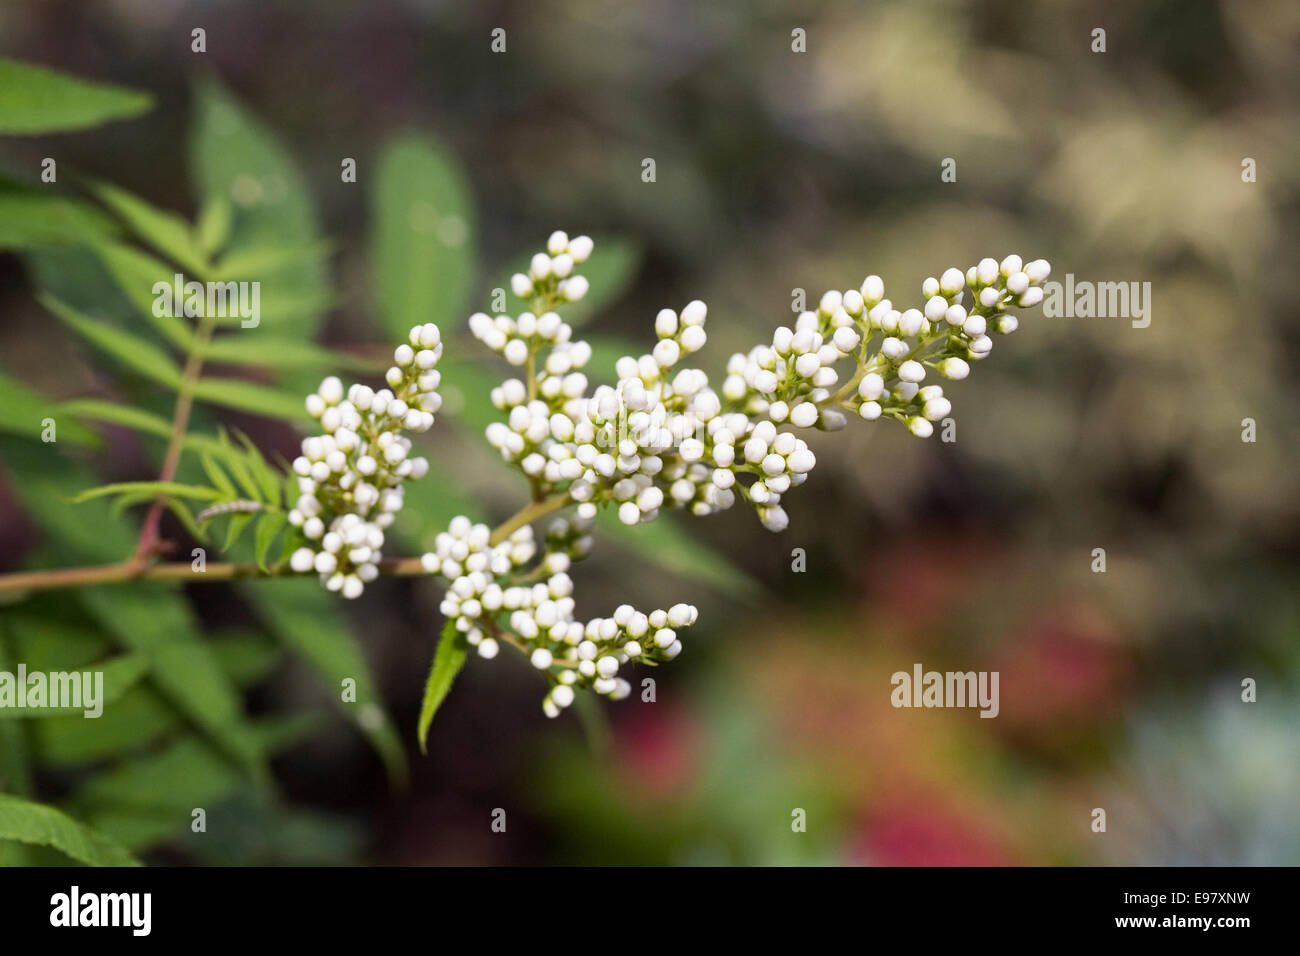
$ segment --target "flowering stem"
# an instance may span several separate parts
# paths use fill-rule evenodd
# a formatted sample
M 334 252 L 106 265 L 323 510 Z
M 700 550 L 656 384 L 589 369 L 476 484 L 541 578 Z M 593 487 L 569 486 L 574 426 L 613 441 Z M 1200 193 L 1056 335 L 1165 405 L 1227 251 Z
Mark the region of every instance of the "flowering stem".
M 96 584 L 117 583 L 139 580 L 168 581 L 213 581 L 258 578 L 300 576 L 286 565 L 266 571 L 255 564 L 209 563 L 203 571 L 197 571 L 190 562 L 143 564 L 137 555 L 115 564 L 0 574 L 0 593 L 55 590 Z M 566 493 L 528 505 L 502 523 L 492 534 L 491 542 L 498 543 L 522 526 L 562 508 L 571 502 Z M 379 572 L 391 576 L 425 575 L 420 558 L 388 559 L 379 563 Z

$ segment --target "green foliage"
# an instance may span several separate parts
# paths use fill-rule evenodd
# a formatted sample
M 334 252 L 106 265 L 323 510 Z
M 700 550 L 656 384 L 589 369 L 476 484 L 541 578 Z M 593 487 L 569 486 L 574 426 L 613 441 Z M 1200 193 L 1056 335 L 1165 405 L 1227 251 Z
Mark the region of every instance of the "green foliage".
M 0 59 L 0 134 L 40 134 L 84 129 L 114 120 L 134 117 L 148 110 L 153 102 L 151 95 L 108 84 L 88 82 L 50 69 L 8 59 Z
M 464 636 L 456 628 L 453 621 L 449 620 L 444 626 L 426 683 L 417 730 L 419 744 L 422 752 L 426 750 L 427 733 L 437 710 L 449 691 L 455 677 L 465 662 L 469 646 Z
M 42 540 L 30 563 L 40 567 L 123 562 L 136 552 L 146 507 L 160 501 L 186 535 L 232 560 L 275 574 L 302 538 L 286 517 L 298 493 L 295 476 L 278 460 L 272 464 L 245 435 L 219 426 L 222 408 L 299 425 L 306 417 L 301 395 L 307 377 L 347 370 L 378 377 L 392 339 L 426 320 L 459 329 L 482 271 L 477 252 L 477 214 L 467 178 L 453 158 L 429 139 L 403 135 L 384 147 L 375 165 L 370 258 L 378 350 L 335 351 L 312 340 L 326 310 L 340 300 L 327 281 L 328 243 L 321 239 L 312 198 L 287 149 L 219 84 L 207 80 L 197 85 L 190 149 L 198 212 L 194 222 L 107 182 L 81 181 L 85 199 L 0 179 L 0 248 L 21 253 L 41 304 L 114 374 L 108 394 L 54 400 L 0 374 L 0 460 Z M 123 862 L 186 833 L 192 807 L 234 805 L 270 826 L 270 757 L 310 734 L 317 723 L 301 712 L 250 719 L 243 696 L 291 655 L 304 661 L 330 699 L 369 742 L 396 786 L 407 779 L 406 753 L 360 642 L 337 601 L 312 577 L 232 583 L 231 596 L 259 623 L 239 633 L 206 632 L 184 592 L 155 582 L 136 581 L 57 594 L 24 594 L 0 616 L 0 667 L 17 658 L 35 670 L 103 670 L 107 708 L 98 720 L 55 709 L 0 721 L 0 859 L 34 859 L 48 847 L 82 862 Z M 149 99 L 0 60 L 0 133 L 70 129 L 139 113 Z M 427 548 L 454 514 L 483 515 L 466 491 L 478 482 L 472 459 L 442 454 L 436 439 L 423 438 L 430 474 L 408 487 L 408 504 L 392 534 L 412 551 Z M 235 317 L 199 319 L 156 313 L 154 286 L 184 279 L 260 282 L 262 324 L 243 329 Z M 629 534 L 615 522 L 607 530 L 648 562 L 741 596 L 746 582 L 663 520 Z M 165 480 L 96 481 L 81 455 L 105 444 L 105 425 L 130 429 L 157 463 L 169 444 L 180 450 L 179 468 Z M 449 416 L 475 441 L 499 415 L 488 399 L 496 377 L 487 366 L 449 351 L 442 364 Z M 593 290 L 567 317 L 580 324 L 625 293 L 640 264 L 640 250 L 630 242 L 603 242 L 586 266 Z M 419 746 L 468 653 L 464 636 L 449 626 L 438 643 L 417 726 Z M 58 809 L 27 802 L 46 768 L 67 776 L 75 788 Z M 39 442 L 46 417 L 57 420 L 58 444 Z M 595 340 L 597 356 L 610 363 L 617 346 Z
M 48 417 L 54 417 L 58 426 L 57 437 L 79 445 L 90 446 L 98 444 L 98 438 L 92 431 L 74 422 L 59 422 L 56 406 L 47 399 L 31 391 L 0 372 L 0 406 L 6 410 L 0 418 L 0 431 L 29 438 L 39 439 L 44 428 L 42 422 Z
M 388 338 L 403 342 L 412 326 L 432 321 L 444 328 L 456 327 L 463 319 L 475 278 L 475 216 L 468 183 L 456 163 L 435 145 L 417 137 L 403 137 L 388 145 L 379 162 L 373 199 L 372 266 L 378 310 Z
M 122 846 L 102 834 L 82 825 L 55 809 L 10 795 L 0 794 L 0 839 L 13 840 L 23 843 L 54 847 L 77 861 L 94 866 L 131 866 L 139 864 Z

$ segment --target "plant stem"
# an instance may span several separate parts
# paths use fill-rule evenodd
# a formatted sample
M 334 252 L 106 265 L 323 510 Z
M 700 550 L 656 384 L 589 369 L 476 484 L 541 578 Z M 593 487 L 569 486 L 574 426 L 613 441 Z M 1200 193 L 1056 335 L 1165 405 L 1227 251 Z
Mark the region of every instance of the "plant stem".
M 216 318 L 208 316 L 199 325 L 185 364 L 173 416 L 168 444 L 158 481 L 166 483 L 174 479 L 184 446 L 193 404 L 194 390 L 199 379 L 207 346 L 214 331 Z M 165 496 L 160 495 L 152 503 L 144 521 L 132 564 L 139 569 L 146 567 L 150 556 L 158 543 L 158 530 L 165 503 Z
M 190 562 L 178 562 L 151 564 L 142 563 L 138 555 L 118 563 L 105 565 L 0 574 L 0 594 L 27 591 L 43 591 L 95 584 L 116 583 L 140 580 L 167 581 L 215 581 L 256 578 L 299 576 L 286 566 L 266 571 L 253 564 L 217 563 L 208 564 L 203 571 L 196 571 Z M 527 505 L 495 529 L 490 538 L 492 544 L 499 543 L 520 527 L 566 506 L 571 500 L 566 493 Z M 379 566 L 381 573 L 392 576 L 413 576 L 426 574 L 418 557 L 384 560 Z

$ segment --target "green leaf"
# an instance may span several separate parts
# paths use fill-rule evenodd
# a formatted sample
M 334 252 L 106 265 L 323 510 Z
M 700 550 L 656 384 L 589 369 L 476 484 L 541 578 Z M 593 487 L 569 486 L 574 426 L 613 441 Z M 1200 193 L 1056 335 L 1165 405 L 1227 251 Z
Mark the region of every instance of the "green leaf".
M 337 602 L 311 577 L 245 583 L 240 590 L 252 600 L 271 632 L 286 646 L 304 658 L 316 672 L 329 696 L 364 733 L 385 763 L 391 781 L 400 784 L 406 779 L 406 765 L 402 744 L 386 712 L 376 683 L 360 646 L 343 621 Z M 354 703 L 342 702 L 341 695 L 345 679 L 355 680 L 356 698 Z
M 123 654 L 105 661 L 96 662 L 75 669 L 79 671 L 102 673 L 102 694 L 96 705 L 104 708 L 114 703 L 141 680 L 148 671 L 150 662 L 148 656 L 141 654 Z M 49 718 L 73 715 L 84 718 L 86 707 L 44 707 L 39 709 L 27 708 L 0 708 L 0 720 L 8 718 Z
M 146 481 L 112 483 L 85 490 L 71 499 L 73 503 L 79 503 L 108 495 L 124 494 L 161 495 L 173 495 L 184 498 L 193 498 L 203 500 L 217 500 L 221 494 L 215 489 L 202 486 L 186 485 L 174 482 Z
M 217 262 L 216 271 L 221 280 L 251 279 L 270 273 L 313 266 L 330 253 L 333 247 L 327 240 L 297 245 L 285 241 L 263 246 L 250 245 L 231 250 Z
M 464 635 L 456 629 L 454 621 L 449 620 L 444 626 L 427 680 L 418 723 L 417 734 L 421 752 L 427 752 L 426 743 L 428 731 L 437 710 L 449 691 L 453 681 L 466 660 L 468 645 Z
M 209 451 L 205 451 L 200 454 L 200 461 L 205 473 L 214 486 L 221 492 L 221 496 L 225 499 L 233 500 L 239 497 L 238 492 L 226 474 L 217 463 L 213 454 Z
M 205 378 L 198 381 L 194 388 L 195 398 L 201 401 L 232 408 L 262 416 L 290 421 L 300 421 L 306 417 L 303 401 L 300 396 L 272 387 L 236 379 Z
M 155 285 L 165 283 L 169 289 L 174 287 L 176 268 L 143 251 L 120 242 L 100 241 L 92 244 L 91 248 L 136 310 L 160 332 L 164 337 L 181 351 L 189 352 L 195 338 L 189 326 L 178 314 L 175 304 L 160 315 L 155 310 Z
M 188 737 L 160 751 L 123 764 L 90 780 L 68 803 L 68 807 L 129 848 L 144 849 L 170 838 L 188 824 L 193 807 L 213 808 L 242 788 L 243 780 L 221 753 L 201 739 Z M 251 738 L 259 751 L 269 754 L 293 739 L 284 731 L 286 721 L 272 719 L 251 725 Z M 301 724 L 294 720 L 290 729 L 299 734 Z
M 326 371 L 346 370 L 381 372 L 387 366 L 380 362 L 321 347 L 310 342 L 264 335 L 251 329 L 213 339 L 204 351 L 205 358 L 210 361 L 286 370 L 306 369 Z
M 48 189 L 39 192 L 8 181 L 0 181 L 0 249 L 27 249 L 71 243 L 92 243 L 110 240 L 121 232 L 111 218 L 91 204 L 53 194 Z
M 245 530 L 253 520 L 254 514 L 247 512 L 234 512 L 230 514 L 226 537 L 221 550 L 225 552 L 229 552 Z
M 643 256 L 641 246 L 631 240 L 615 237 L 596 241 L 592 254 L 586 262 L 575 266 L 575 273 L 588 277 L 590 290 L 582 300 L 562 306 L 559 310 L 566 323 L 575 328 L 585 325 L 603 309 L 617 300 L 626 292 L 639 271 Z M 498 277 L 490 288 L 501 288 L 510 293 L 510 277 L 517 272 L 527 273 L 534 250 L 518 257 L 509 271 Z
M 39 134 L 86 129 L 110 121 L 134 117 L 150 109 L 154 99 L 148 94 L 105 83 L 91 82 L 43 67 L 8 59 L 0 59 L 0 134 Z
M 429 140 L 407 135 L 389 144 L 379 160 L 372 205 L 373 229 L 371 250 L 376 302 L 388 336 L 404 342 L 410 327 L 433 320 L 448 329 L 462 320 L 475 277 L 475 215 L 468 182 L 452 157 Z
M 234 216 L 221 271 L 222 278 L 241 278 L 235 265 L 268 249 L 291 250 L 315 249 L 315 253 L 283 259 L 277 264 L 263 260 L 241 266 L 261 282 L 261 312 L 265 326 L 273 326 L 277 335 L 309 341 L 331 301 L 325 259 L 325 247 L 320 246 L 317 217 L 309 189 L 288 152 L 266 125 L 253 116 L 219 83 L 209 78 L 198 85 L 189 147 L 194 179 L 204 202 L 220 196 L 231 202 Z
M 115 327 L 95 320 L 48 294 L 40 294 L 37 300 L 96 347 L 120 361 L 123 365 L 167 386 L 178 389 L 182 380 L 181 372 L 165 353 L 151 343 L 137 338 Z
M 759 585 L 751 577 L 733 567 L 731 563 L 682 529 L 671 515 L 661 515 L 656 521 L 630 526 L 622 524 L 613 511 L 605 509 L 597 517 L 597 529 L 648 563 L 676 575 L 713 588 L 732 597 L 745 599 L 759 592 Z
M 264 571 L 269 570 L 267 558 L 272 544 L 276 537 L 287 523 L 287 516 L 282 512 L 276 512 L 263 515 L 257 526 L 255 538 L 255 555 L 258 566 Z
M 33 789 L 29 750 L 29 741 L 25 728 L 12 722 L 0 721 L 0 792 L 30 795 Z M 9 635 L 10 627 L 0 618 L 0 671 L 13 673 L 15 656 Z
M 249 731 L 238 690 L 220 668 L 210 647 L 202 639 L 188 603 L 165 588 L 140 583 L 130 588 L 86 588 L 75 593 L 96 620 L 126 648 L 149 655 L 152 661 L 151 682 L 184 714 L 260 782 L 266 780 L 266 772 L 258 746 Z
M 166 419 L 144 410 L 95 399 L 75 399 L 56 405 L 56 413 L 70 415 L 77 418 L 111 423 L 144 433 L 166 438 L 171 434 L 171 424 Z M 222 448 L 217 440 L 207 435 L 191 433 L 186 436 L 185 448 L 199 451 L 218 451 Z
M 172 497 L 167 497 L 162 500 L 165 507 L 174 514 L 191 536 L 201 542 L 206 542 L 206 537 L 203 531 L 199 526 L 195 516 L 188 506 L 182 500 Z
M 97 437 L 93 432 L 75 422 L 59 421 L 60 410 L 57 404 L 28 389 L 9 377 L 0 373 L 0 406 L 5 412 L 0 417 L 0 431 L 32 439 L 40 439 L 45 429 L 43 422 L 48 418 L 54 418 L 56 429 L 56 438 L 83 446 L 94 446 L 99 444 Z
M 271 467 L 255 444 L 242 432 L 236 430 L 236 436 L 245 449 L 247 461 L 255 479 L 260 483 L 261 495 L 253 494 L 258 499 L 273 507 L 279 507 L 283 476 Z
M 80 863 L 96 866 L 134 866 L 139 864 L 122 846 L 105 836 L 81 824 L 53 808 L 10 795 L 0 794 L 0 839 L 16 840 L 23 843 L 54 847 Z
M 233 210 L 228 197 L 220 195 L 206 197 L 195 227 L 195 242 L 206 257 L 211 257 L 220 251 L 229 238 L 232 226 Z
M 90 183 L 90 188 L 97 198 L 116 213 L 134 234 L 156 251 L 181 265 L 199 279 L 207 279 L 210 269 L 207 259 L 195 241 L 192 229 L 185 219 L 173 213 L 157 208 L 142 198 L 107 182 L 98 181 Z

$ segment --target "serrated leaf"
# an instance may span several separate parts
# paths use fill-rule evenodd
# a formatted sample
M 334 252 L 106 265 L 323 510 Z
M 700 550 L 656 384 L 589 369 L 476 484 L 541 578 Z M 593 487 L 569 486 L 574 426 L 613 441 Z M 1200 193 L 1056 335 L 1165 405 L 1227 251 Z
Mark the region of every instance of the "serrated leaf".
M 85 490 L 71 499 L 72 503 L 80 503 L 108 495 L 125 494 L 158 495 L 173 495 L 184 498 L 192 498 L 202 500 L 216 500 L 221 496 L 217 490 L 203 486 L 187 485 L 174 482 L 139 481 L 113 483 Z
M 139 864 L 126 849 L 110 838 L 74 820 L 62 812 L 51 807 L 8 794 L 0 794 L 0 839 L 15 840 L 23 843 L 54 847 L 78 862 L 94 866 L 135 866 Z
M 206 257 L 196 243 L 189 223 L 182 217 L 154 206 L 144 199 L 110 183 L 98 181 L 91 183 L 89 187 L 96 197 L 117 214 L 132 232 L 157 252 L 182 266 L 192 274 L 190 278 L 207 279 L 211 268 Z
M 274 512 L 262 516 L 256 528 L 255 541 L 255 555 L 258 566 L 264 571 L 269 570 L 267 559 L 271 546 L 277 536 L 287 523 L 287 516 L 282 512 Z
M 196 383 L 194 389 L 195 398 L 201 401 L 236 409 L 267 417 L 299 422 L 306 416 L 302 397 L 272 387 L 235 379 L 203 378 Z
M 116 327 L 95 320 L 48 294 L 39 294 L 38 299 L 43 305 L 95 346 L 128 367 L 156 381 L 173 388 L 179 388 L 182 378 L 181 371 L 163 351 L 148 341 L 142 340 Z
M 151 108 L 154 100 L 150 94 L 110 84 L 85 80 L 41 66 L 8 59 L 0 59 L 0 135 L 39 134 L 87 129 L 110 121 L 130 118 L 142 114 Z
M 417 735 L 421 752 L 427 753 L 426 744 L 428 731 L 436 712 L 449 691 L 456 676 L 465 662 L 468 650 L 468 643 L 463 634 L 457 630 L 453 621 L 449 620 L 444 626 L 426 683 L 417 730 Z
M 388 144 L 378 163 L 372 200 L 373 229 L 371 251 L 374 294 L 384 326 L 390 337 L 403 342 L 411 326 L 432 321 L 447 329 L 462 320 L 475 279 L 475 212 L 467 179 L 452 157 L 429 139 L 407 135 Z
M 59 422 L 59 405 L 29 389 L 5 375 L 0 374 L 0 406 L 4 411 L 0 418 L 0 431 L 32 439 L 40 439 L 45 429 L 44 421 L 48 418 L 54 418 L 57 438 L 82 446 L 95 446 L 99 444 L 98 438 L 93 432 L 74 421 Z
M 306 660 L 317 674 L 330 698 L 361 729 L 385 763 L 390 780 L 400 784 L 405 781 L 407 770 L 401 742 L 385 709 L 378 688 L 360 645 L 344 623 L 336 603 L 313 577 L 244 583 L 240 591 L 250 597 L 271 632 L 286 646 Z M 356 703 L 341 702 L 342 681 L 349 678 L 356 682 Z

